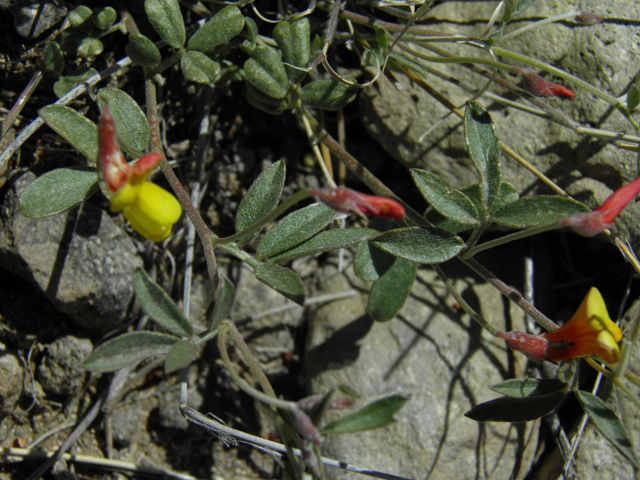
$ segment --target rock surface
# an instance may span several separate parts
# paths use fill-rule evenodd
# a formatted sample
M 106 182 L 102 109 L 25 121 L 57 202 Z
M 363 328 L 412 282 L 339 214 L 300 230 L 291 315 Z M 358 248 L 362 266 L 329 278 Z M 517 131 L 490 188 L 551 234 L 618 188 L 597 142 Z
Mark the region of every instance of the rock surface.
M 498 396 L 486 387 L 522 373 L 524 358 L 506 351 L 504 343 L 495 341 L 458 309 L 432 270 L 421 268 L 409 299 L 397 317 L 386 323 L 374 322 L 366 313 L 366 294 L 338 301 L 311 310 L 309 339 L 305 361 L 307 377 L 313 393 L 323 393 L 342 384 L 347 384 L 361 395 L 360 408 L 378 397 L 394 393 L 412 397 L 395 416 L 397 424 L 378 430 L 350 435 L 328 437 L 323 450 L 323 455 L 403 477 L 436 479 L 523 478 L 531 463 L 537 440 L 537 421 L 526 424 L 479 424 L 462 415 L 474 406 Z M 506 302 L 496 290 L 486 284 L 478 284 L 473 277 L 453 274 L 451 278 L 465 299 L 491 323 L 501 329 L 524 329 L 522 312 Z M 333 293 L 355 287 L 368 288 L 350 272 L 340 274 L 334 265 L 326 265 L 319 277 L 316 293 Z M 330 468 L 327 472 L 331 479 L 352 479 L 352 474 Z
M 86 372 L 79 367 L 80 363 L 91 353 L 93 346 L 90 340 L 78 338 L 71 335 L 67 335 L 58 339 L 45 347 L 45 354 L 38 368 L 38 374 L 40 382 L 45 389 L 59 395 L 67 395 L 79 392 L 84 384 Z
M 507 40 L 499 46 L 558 67 L 593 85 L 612 97 L 624 96 L 638 73 L 633 52 L 640 50 L 640 26 L 635 20 L 640 17 L 640 3 L 630 0 L 603 3 L 595 0 L 537 1 L 513 20 L 506 33 L 529 24 L 533 20 L 568 12 L 573 9 L 591 11 L 605 16 L 605 22 L 589 26 L 579 25 L 570 20 L 544 25 Z M 364 122 L 372 135 L 390 154 L 410 168 L 420 168 L 439 175 L 450 188 L 459 188 L 478 182 L 466 149 L 462 121 L 423 90 L 412 84 L 403 75 L 397 74 L 402 90 L 395 89 L 386 78 L 378 87 L 362 90 L 360 97 Z M 584 135 L 541 118 L 481 97 L 478 101 L 490 111 L 499 138 L 526 160 L 576 198 L 594 208 L 616 189 L 637 176 L 636 154 Z M 624 132 L 637 135 L 630 123 L 606 102 L 596 98 L 590 92 L 533 69 L 548 81 L 565 84 L 578 95 L 572 99 L 541 99 L 547 104 L 575 122 L 613 132 Z M 449 34 L 458 33 L 471 36 L 481 35 L 497 4 L 492 2 L 445 1 L 434 5 L 427 15 L 429 27 Z M 503 180 L 512 183 L 521 194 L 551 193 L 536 177 L 510 157 L 502 155 Z M 616 233 L 630 236 L 633 245 L 640 245 L 640 224 L 634 220 L 640 213 L 638 205 L 629 205 L 616 223 Z M 428 83 L 459 107 L 474 95 L 434 75 L 428 75 Z M 487 79 L 459 65 L 430 63 L 424 64 L 478 87 L 485 86 Z M 465 56 L 490 57 L 478 49 L 438 43 L 443 49 Z M 512 100 L 519 100 L 502 87 L 494 86 L 491 90 Z M 520 67 L 528 66 L 503 57 L 503 62 Z M 521 84 L 520 76 L 505 74 L 515 84 Z
M 126 321 L 128 309 L 134 295 L 132 278 L 136 268 L 142 266 L 142 261 L 136 254 L 132 243 L 120 227 L 116 225 L 107 213 L 88 203 L 64 213 L 41 219 L 26 218 L 18 212 L 17 206 L 19 194 L 35 177 L 29 173 L 19 178 L 6 195 L 3 212 L 0 216 L 0 265 L 39 287 L 45 295 L 57 308 L 71 317 L 84 328 L 106 332 L 121 325 Z
M 24 371 L 17 356 L 7 351 L 5 345 L 0 343 L 0 420 L 12 413 L 19 399 L 23 389 L 23 383 Z

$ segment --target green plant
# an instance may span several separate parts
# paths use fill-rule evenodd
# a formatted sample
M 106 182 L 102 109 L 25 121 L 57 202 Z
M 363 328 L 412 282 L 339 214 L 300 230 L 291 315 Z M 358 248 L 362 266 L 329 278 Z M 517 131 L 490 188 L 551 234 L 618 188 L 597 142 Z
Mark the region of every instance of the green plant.
M 340 8 L 340 3 L 318 3 L 317 10 L 282 16 L 270 37 L 264 35 L 265 25 L 243 15 L 239 5 L 211 6 L 217 10 L 195 33 L 187 28 L 177 0 L 146 0 L 144 11 L 162 42 L 155 43 L 140 33 L 128 12 L 122 16 L 129 35 L 126 53 L 144 71 L 146 115 L 131 96 L 119 89 L 104 88 L 96 95 L 103 118 L 110 109 L 122 150 L 144 163 L 147 146 L 162 159 L 159 165 L 200 238 L 213 288 L 205 332 L 195 335 L 188 317 L 142 270 L 136 274 L 135 285 L 140 306 L 164 332 L 142 331 L 125 333 L 101 345 L 82 363 L 85 369 L 100 372 L 114 371 L 152 356 L 163 356 L 166 374 L 183 369 L 197 357 L 201 345 L 218 335 L 221 358 L 237 386 L 269 406 L 277 421 L 295 479 L 302 477 L 305 466 L 317 477 L 323 477 L 319 450 L 322 434 L 346 433 L 385 426 L 407 399 L 394 394 L 332 424 L 322 426 L 325 410 L 347 406 L 347 401 L 332 403 L 332 391 L 311 401 L 290 402 L 279 399 L 228 316 L 234 301 L 234 285 L 216 270 L 216 250 L 221 250 L 250 265 L 259 280 L 301 306 L 307 294 L 303 280 L 282 264 L 308 255 L 356 246 L 355 271 L 360 278 L 372 284 L 366 311 L 377 321 L 391 321 L 405 304 L 420 264 L 431 265 L 462 309 L 488 332 L 538 361 L 571 360 L 602 352 L 597 349 L 557 358 L 519 345 L 522 338 L 500 332 L 469 305 L 438 265 L 457 257 L 531 316 L 544 330 L 553 331 L 558 326 L 474 259 L 475 254 L 532 235 L 570 225 L 583 234 L 607 233 L 618 213 L 638 194 L 638 180 L 622 188 L 595 211 L 563 194 L 524 196 L 502 179 L 501 154 L 508 149 L 497 136 L 491 116 L 479 101 L 469 100 L 462 111 L 428 85 L 429 68 L 438 63 L 456 63 L 491 69 L 489 82 L 476 93 L 478 98 L 503 71 L 524 78 L 524 91 L 501 78 L 509 89 L 530 99 L 552 123 L 576 129 L 582 128 L 537 97 L 576 96 L 570 89 L 547 81 L 528 70 L 497 60 L 498 56 L 551 74 L 607 103 L 640 132 L 632 112 L 638 103 L 638 80 L 632 83 L 625 102 L 554 66 L 509 50 L 507 41 L 520 31 L 504 32 L 511 19 L 531 5 L 532 1 L 503 0 L 481 38 L 439 34 L 413 24 L 428 8 L 422 2 L 379 2 L 374 6 L 408 23 L 393 23 Z M 185 81 L 219 87 L 243 81 L 249 105 L 273 115 L 292 114 L 304 125 L 330 189 L 299 192 L 281 202 L 287 170 L 283 161 L 274 163 L 256 178 L 237 209 L 234 234 L 220 239 L 206 224 L 163 154 L 155 89 L 165 71 L 178 64 Z M 463 119 L 466 145 L 478 182 L 459 190 L 451 189 L 436 174 L 415 168 L 411 173 L 415 185 L 431 208 L 424 216 L 394 194 L 321 126 L 321 111 L 338 111 L 354 100 L 360 87 L 355 78 L 340 76 L 327 62 L 339 19 L 351 22 L 352 30 L 340 34 L 350 40 L 364 67 L 374 65 L 386 75 L 404 74 Z M 88 159 L 89 166 L 55 169 L 34 181 L 20 197 L 22 214 L 37 218 L 71 209 L 101 189 L 112 201 L 122 186 L 109 187 L 108 167 L 95 168 L 94 163 L 107 163 L 106 142 L 115 145 L 115 131 L 107 141 L 94 122 L 61 103 L 42 108 L 39 113 L 44 122 Z M 568 369 L 564 378 L 513 380 L 491 387 L 504 397 L 476 407 L 466 414 L 477 421 L 529 421 L 553 412 L 572 390 L 603 435 L 634 465 L 639 465 L 620 420 L 597 397 L 579 389 L 574 370 Z M 79 56 L 100 55 L 102 36 L 114 31 L 112 10 L 92 11 L 79 7 L 69 16 L 73 27 L 62 40 L 63 51 L 74 45 Z M 320 142 L 379 197 L 367 198 L 337 187 L 315 142 Z M 227 352 L 226 335 L 230 335 L 263 390 L 257 390 L 237 374 Z M 623 355 L 616 372 L 589 359 L 590 364 L 637 402 L 636 396 L 623 381 L 627 361 Z M 378 215 L 364 227 L 332 228 L 339 212 Z M 308 16 L 321 10 L 330 11 L 330 22 L 323 39 L 312 40 Z M 479 57 L 459 56 L 441 51 L 434 42 L 460 43 L 489 55 Z M 262 228 L 312 194 L 324 202 L 299 208 L 282 218 L 262 237 Z M 484 232 L 492 225 L 521 231 L 480 244 Z M 133 228 L 149 240 L 162 241 L 170 234 L 171 225 L 156 236 L 133 223 Z M 206 422 L 186 406 L 186 398 L 180 406 L 186 418 L 202 425 Z M 55 49 L 50 50 L 50 69 L 60 72 Z M 607 358 L 613 365 L 620 359 L 616 337 L 615 354 Z M 317 67 L 322 62 L 330 77 L 321 79 Z M 88 76 L 63 78 L 64 82 L 86 81 Z M 254 254 L 245 246 L 259 237 Z M 626 378 L 639 387 L 636 376 L 626 372 Z M 603 138 L 611 132 L 590 132 Z M 569 348 L 555 341 L 554 348 Z M 637 328 L 629 342 L 637 341 Z M 551 22 L 570 17 L 561 14 Z M 293 452 L 300 449 L 302 462 Z M 172 50 L 163 54 L 164 43 Z

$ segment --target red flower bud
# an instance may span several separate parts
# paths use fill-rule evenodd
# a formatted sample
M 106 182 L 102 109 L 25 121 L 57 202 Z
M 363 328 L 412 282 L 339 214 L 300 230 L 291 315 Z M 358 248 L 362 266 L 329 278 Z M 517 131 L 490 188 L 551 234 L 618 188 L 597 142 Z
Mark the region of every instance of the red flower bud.
M 561 225 L 570 227 L 577 233 L 584 236 L 590 237 L 594 236 L 611 227 L 615 219 L 621 212 L 640 192 L 640 176 L 637 179 L 615 191 L 611 196 L 607 198 L 603 204 L 592 212 L 576 214 L 569 218 L 561 221 Z
M 580 11 L 578 15 L 575 17 L 575 21 L 584 25 L 592 25 L 600 23 L 604 18 L 604 16 L 596 14 L 591 12 L 585 11 Z
M 532 72 L 521 68 L 515 68 L 514 73 L 520 74 L 523 78 L 523 85 L 525 90 L 535 96 L 548 98 L 558 96 L 564 96 L 573 98 L 577 97 L 572 91 L 562 85 L 549 82 Z
M 329 188 L 318 190 L 311 190 L 310 193 L 318 198 L 329 207 L 340 212 L 350 214 L 356 214 L 364 217 L 365 215 L 378 217 L 388 219 L 400 219 L 404 217 L 405 213 L 405 209 L 397 201 L 384 197 L 374 196 L 363 194 L 347 188 L 341 187 L 336 189 Z
M 505 340 L 508 347 L 515 351 L 519 351 L 533 361 L 540 363 L 548 359 L 546 354 L 549 343 L 549 341 L 541 337 L 516 331 L 506 333 L 500 331 L 496 333 L 497 337 Z

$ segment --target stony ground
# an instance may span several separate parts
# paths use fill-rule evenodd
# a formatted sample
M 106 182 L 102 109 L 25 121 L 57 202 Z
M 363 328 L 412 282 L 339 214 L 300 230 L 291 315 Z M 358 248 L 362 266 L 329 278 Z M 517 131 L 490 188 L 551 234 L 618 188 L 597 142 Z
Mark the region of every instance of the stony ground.
M 233 317 L 278 392 L 285 398 L 298 400 L 312 391 L 325 391 L 346 379 L 370 397 L 399 390 L 416 397 L 394 431 L 331 443 L 327 452 L 338 458 L 394 472 L 418 458 L 412 454 L 454 442 L 468 445 L 469 451 L 447 449 L 423 461 L 439 474 L 458 468 L 457 460 L 484 448 L 476 444 L 479 427 L 449 423 L 462 417 L 474 387 L 483 392 L 494 377 L 477 366 L 507 353 L 472 330 L 426 270 L 421 270 L 410 304 L 395 324 L 375 324 L 362 313 L 367 285 L 337 271 L 335 255 L 299 260 L 290 265 L 307 283 L 313 295 L 355 290 L 351 299 L 302 310 L 254 279 L 250 269 L 235 260 L 220 254 L 218 264 L 238 288 Z M 75 367 L 113 329 L 97 328 L 90 309 L 82 325 L 68 313 L 77 311 L 73 294 L 90 298 L 89 286 L 103 293 L 115 285 L 105 265 L 123 254 L 103 248 L 107 241 L 127 250 L 128 276 L 118 274 L 129 297 L 114 297 L 112 309 L 125 313 L 129 322 L 140 322 L 141 315 L 131 296 L 130 277 L 134 265 L 144 266 L 180 305 L 184 278 L 186 222 L 178 226 L 166 250 L 150 247 L 124 225 L 121 218 L 107 213 L 108 202 L 97 194 L 82 209 L 49 221 L 25 221 L 15 211 L 15 188 L 24 174 L 40 175 L 56 167 L 82 164 L 82 159 L 44 127 L 28 140 L 0 176 L 0 446 L 55 451 L 110 385 L 111 375 L 88 375 Z M 89 425 L 69 452 L 94 458 L 110 458 L 200 478 L 232 479 L 281 477 L 282 467 L 268 456 L 246 448 L 230 448 L 201 429 L 187 424 L 178 411 L 178 376 L 165 376 L 160 366 L 128 381 L 119 399 Z M 211 100 L 212 131 L 201 184 L 206 186 L 201 208 L 205 220 L 220 237 L 233 233 L 235 212 L 250 183 L 271 163 L 284 158 L 288 169 L 284 198 L 302 188 L 320 186 L 321 171 L 304 160 L 311 147 L 293 115 L 269 116 L 248 106 L 240 83 L 213 93 Z M 571 316 L 584 286 L 598 282 L 614 316 L 629 276 L 617 250 L 603 242 L 554 233 L 495 256 L 479 257 L 504 280 L 521 289 L 523 285 L 522 257 L 532 255 L 543 302 L 538 307 L 554 318 Z M 213 341 L 189 368 L 189 404 L 203 413 L 211 412 L 232 427 L 273 440 L 276 429 L 267 416 L 229 380 Z M 178 77 L 167 72 L 167 84 L 159 93 L 166 129 L 165 146 L 184 185 L 191 187 L 195 168 L 194 156 L 203 96 L 201 87 L 172 88 Z M 7 113 L 34 73 L 51 30 L 32 40 L 19 35 L 7 10 L 0 13 L 2 82 L 0 93 L 0 113 Z M 412 204 L 424 206 L 405 169 L 388 156 L 366 133 L 357 103 L 347 108 L 348 149 Z M 447 271 L 479 306 L 511 321 L 511 311 L 473 276 L 453 264 Z M 122 478 L 122 474 L 88 461 L 59 462 L 47 478 Z M 37 116 L 38 109 L 55 101 L 51 79 L 44 79 L 14 124 L 17 132 Z M 534 469 L 528 478 L 543 478 L 554 445 L 545 426 L 527 456 Z M 191 307 L 194 324 L 202 316 L 205 267 L 197 247 Z M 12 458 L 1 466 L 0 478 L 26 479 L 43 460 Z M 124 89 L 143 104 L 142 73 L 132 68 L 109 81 L 109 86 Z M 99 70 L 124 55 L 122 36 L 114 37 L 94 66 Z M 98 108 L 86 95 L 70 105 L 96 120 Z M 79 260 L 93 268 L 76 267 L 77 275 L 65 276 L 73 252 L 90 252 Z M 576 419 L 576 402 L 564 405 L 560 417 L 567 427 Z M 90 240 L 93 225 L 111 225 L 100 246 Z M 455 383 L 466 374 L 479 380 L 469 387 Z M 374 462 L 390 453 L 393 463 L 380 466 Z M 421 433 L 424 425 L 438 427 L 432 436 Z M 488 357 L 466 362 L 477 351 Z M 487 437 L 501 438 L 502 433 L 490 429 Z M 335 129 L 334 117 L 327 116 L 328 129 Z M 252 381 L 240 362 L 237 368 Z M 391 353 L 380 353 L 391 344 Z M 401 460 L 402 452 L 413 457 Z M 350 186 L 361 186 L 352 178 Z

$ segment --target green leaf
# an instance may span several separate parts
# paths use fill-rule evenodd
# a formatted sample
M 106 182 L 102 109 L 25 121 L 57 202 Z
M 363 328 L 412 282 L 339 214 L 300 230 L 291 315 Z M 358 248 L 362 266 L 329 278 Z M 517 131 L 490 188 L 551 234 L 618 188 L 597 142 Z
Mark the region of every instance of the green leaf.
M 310 107 L 333 111 L 343 107 L 354 100 L 358 92 L 358 88 L 354 86 L 350 86 L 336 80 L 316 80 L 305 85 L 302 89 L 300 97 L 303 103 Z M 353 81 L 355 79 L 351 78 L 347 80 Z
M 258 27 L 256 23 L 253 19 L 249 17 L 245 17 L 244 21 L 245 23 L 243 32 L 241 32 L 243 37 L 245 37 L 250 43 L 250 51 L 253 51 L 256 45 L 258 36 L 259 36 L 259 32 Z
M 116 126 L 121 148 L 131 155 L 138 157 L 142 155 L 150 139 L 150 128 L 145 114 L 133 98 L 123 91 L 118 89 L 110 88 L 103 88 L 98 93 L 98 101 L 101 111 L 108 102 Z
M 472 420 L 482 422 L 523 422 L 535 420 L 544 416 L 554 411 L 562 402 L 565 397 L 565 393 L 560 392 L 547 395 L 535 396 L 522 398 L 512 397 L 504 397 L 480 404 L 468 411 L 464 415 Z
M 279 54 L 274 48 L 266 46 L 257 46 L 251 54 L 251 58 L 247 59 L 244 64 L 244 69 L 246 77 L 246 81 L 250 83 L 259 90 L 269 96 L 275 99 L 280 99 L 284 98 L 289 88 L 289 81 L 283 64 Z
M 595 426 L 604 437 L 626 458 L 636 467 L 640 467 L 640 464 L 634 450 L 633 446 L 625 428 L 618 417 L 604 402 L 594 395 L 585 391 L 575 390 L 574 391 L 583 408 L 588 415 Z
M 219 63 L 214 61 L 204 54 L 198 51 L 186 51 L 182 57 L 180 65 L 186 80 L 204 84 L 210 84 L 215 82 L 219 75 L 220 71 L 220 67 Z
M 98 177 L 94 167 L 67 167 L 53 170 L 39 177 L 26 187 L 20 196 L 19 203 L 19 210 L 24 216 L 32 218 L 43 218 L 63 212 L 76 206 L 94 194 L 98 189 Z
M 231 5 L 225 7 L 221 10 L 201 27 L 190 39 L 187 47 L 192 50 L 197 50 L 206 53 L 211 53 L 218 46 L 228 43 L 231 39 L 240 34 L 244 26 L 245 19 L 238 7 Z
M 640 89 L 636 84 L 632 84 L 628 92 L 627 97 L 627 109 L 631 110 L 635 109 L 640 103 Z
M 489 212 L 500 187 L 501 170 L 500 165 L 500 157 L 501 151 L 494 125 L 490 116 L 477 102 L 467 102 L 464 119 L 466 143 L 471 157 L 477 169 L 480 179 L 482 204 L 485 212 Z
M 186 38 L 186 32 L 184 23 L 180 8 L 177 0 L 145 0 L 144 7 L 148 18 L 153 28 L 164 41 L 172 47 L 178 49 L 184 45 Z
M 178 340 L 173 346 L 166 357 L 164 367 L 166 375 L 186 367 L 192 363 L 195 360 L 199 353 L 199 346 L 192 343 L 186 340 Z
M 437 227 L 453 233 L 458 233 L 469 229 L 473 227 L 472 225 L 463 224 L 455 222 L 443 216 L 434 209 L 427 213 L 426 217 L 428 221 Z M 502 182 L 500 188 L 491 208 L 491 213 L 508 204 L 518 199 L 519 196 L 517 190 L 510 183 Z M 479 183 L 464 188 L 460 191 L 475 205 L 477 212 L 484 212 L 484 206 L 482 203 L 482 196 Z
M 367 307 L 367 311 L 371 317 L 378 321 L 383 322 L 393 319 L 404 305 L 409 295 L 414 282 L 418 267 L 417 263 L 411 262 L 402 258 L 397 258 L 395 262 L 391 267 L 384 275 L 374 282 L 370 292 Z
M 307 294 L 305 285 L 297 274 L 291 270 L 273 263 L 265 263 L 259 265 L 255 270 L 256 278 L 299 305 L 304 305 L 305 298 Z
M 220 275 L 220 283 L 214 297 L 212 304 L 207 307 L 206 317 L 207 319 L 207 333 L 209 333 L 217 331 L 222 321 L 230 317 L 230 313 L 235 300 L 235 286 L 224 275 Z
M 322 433 L 327 434 L 335 434 L 350 433 L 374 429 L 383 427 L 395 422 L 393 415 L 403 407 L 409 398 L 398 395 L 392 395 L 376 401 L 366 406 L 360 410 L 344 417 L 322 429 Z
M 385 274 L 395 262 L 396 257 L 385 252 L 374 246 L 368 241 L 363 241 L 358 248 L 354 264 L 354 271 L 359 278 L 366 281 L 375 281 Z
M 245 82 L 247 93 L 247 100 L 252 106 L 272 115 L 279 115 L 287 109 L 288 105 L 286 98 L 278 99 L 272 98 L 255 87 L 250 82 Z
M 81 83 L 98 74 L 98 71 L 93 68 L 81 69 L 73 74 L 62 77 L 54 84 L 54 92 L 59 99 L 72 90 Z
M 101 30 L 106 30 L 110 28 L 115 22 L 117 15 L 116 11 L 111 7 L 104 7 L 106 8 L 94 9 L 91 16 L 91 20 L 96 27 Z
M 282 52 L 284 62 L 302 68 L 306 68 L 309 62 L 310 56 L 310 23 L 307 17 L 303 17 L 292 21 L 283 21 L 277 24 L 273 32 L 273 38 L 277 43 Z M 301 70 L 297 70 L 285 65 L 285 69 L 289 79 L 292 82 L 298 84 L 305 78 L 306 72 Z
M 137 270 L 134 276 L 134 284 L 137 298 L 141 307 L 153 320 L 157 324 L 169 332 L 177 336 L 190 337 L 193 333 L 191 325 L 166 292 L 152 280 L 144 270 Z
M 268 215 L 277 206 L 283 190 L 286 174 L 286 167 L 284 161 L 280 160 L 272 165 L 260 174 L 251 186 L 242 200 L 238 208 L 235 221 L 236 227 L 236 232 L 240 232 L 246 229 Z M 246 236 L 239 242 L 244 243 L 248 243 L 257 236 L 259 232 L 255 232 Z
M 262 259 L 273 256 L 290 248 L 302 242 L 311 237 L 323 229 L 338 216 L 338 212 L 335 211 L 321 203 L 316 203 L 293 212 L 285 217 L 266 233 L 258 245 L 256 252 L 257 259 Z
M 358 248 L 354 264 L 354 270 L 357 276 L 363 280 L 368 281 L 372 281 L 376 280 L 386 273 L 395 261 L 396 257 L 385 252 L 374 246 L 368 241 L 363 241 Z M 396 228 L 396 222 L 389 220 L 377 217 L 371 219 L 367 226 L 380 232 L 384 232 Z
M 588 212 L 590 210 L 586 206 L 572 199 L 558 196 L 536 196 L 522 198 L 503 207 L 492 214 L 491 220 L 499 224 L 515 228 L 524 228 L 536 226 L 541 224 L 548 223 L 570 217 L 576 213 Z
M 359 228 L 343 229 L 338 228 L 321 232 L 288 250 L 269 258 L 269 262 L 279 263 L 292 260 L 309 255 L 335 250 L 373 238 L 377 235 L 380 235 L 378 231 L 366 228 Z
M 433 207 L 437 211 L 442 215 L 457 223 L 463 224 L 474 225 L 478 224 L 478 211 L 470 199 L 463 193 L 457 190 L 452 190 L 447 187 L 438 176 L 422 170 L 412 169 L 411 172 L 414 182 L 423 196 Z
M 97 125 L 76 111 L 66 106 L 54 105 L 49 105 L 39 110 L 38 113 L 47 125 L 51 128 L 60 136 L 68 142 L 91 162 L 96 162 L 98 154 L 98 140 Z
M 109 372 L 117 370 L 153 356 L 167 354 L 179 339 L 173 336 L 162 333 L 143 331 L 126 333 L 108 341 L 94 349 L 92 353 L 80 363 L 80 367 L 86 370 L 98 372 Z
M 93 28 L 93 24 L 89 22 L 92 14 L 92 10 L 87 6 L 83 5 L 80 5 L 70 12 L 69 13 L 67 18 L 71 26 L 75 28 L 79 28 L 86 32 L 90 32 Z
M 503 395 L 514 397 L 529 397 L 552 394 L 562 392 L 566 393 L 569 385 L 557 379 L 528 379 L 513 379 L 488 387 L 492 390 Z
M 58 42 L 52 41 L 45 46 L 43 54 L 43 64 L 45 72 L 57 78 L 62 72 L 64 68 L 64 58 L 62 50 Z
M 509 6 L 511 10 L 511 15 L 513 16 L 517 15 L 521 13 L 531 6 L 536 0 L 506 0 L 506 2 Z
M 444 262 L 450 259 L 460 252 L 464 244 L 461 238 L 449 232 L 434 227 L 410 227 L 388 231 L 371 241 L 379 248 L 391 254 L 414 262 L 427 264 Z
M 127 54 L 135 64 L 145 67 L 153 67 L 159 64 L 161 60 L 161 53 L 152 41 L 144 35 L 138 34 L 130 34 L 128 38 L 129 42 L 125 47 L 125 50 Z
M 77 52 L 81 57 L 86 58 L 95 56 L 99 55 L 103 52 L 104 48 L 102 41 L 99 39 L 91 37 L 86 37 L 81 40 L 77 48 Z

